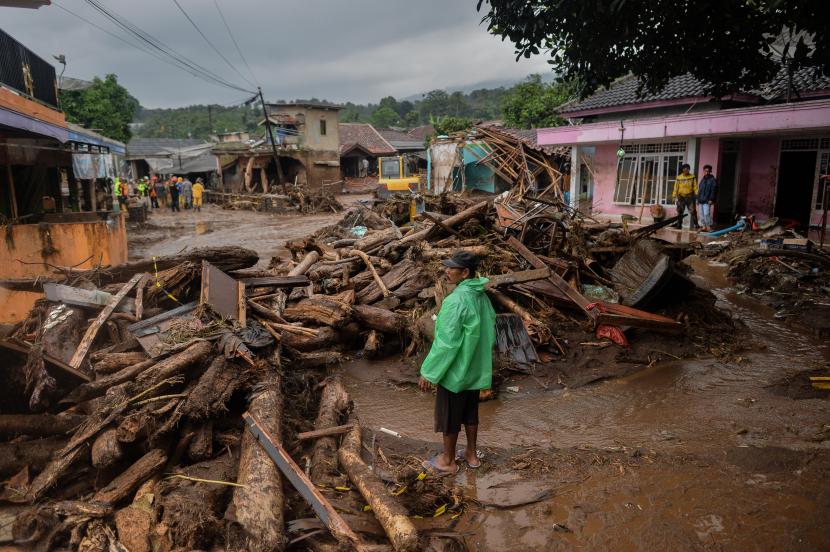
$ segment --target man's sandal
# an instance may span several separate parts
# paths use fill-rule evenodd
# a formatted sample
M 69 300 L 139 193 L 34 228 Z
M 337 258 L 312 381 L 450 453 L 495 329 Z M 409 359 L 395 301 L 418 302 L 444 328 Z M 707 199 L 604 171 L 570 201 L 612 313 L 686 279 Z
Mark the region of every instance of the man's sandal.
M 454 471 L 449 471 L 441 469 L 437 464 L 437 456 L 435 456 L 422 462 L 422 467 L 430 473 L 439 477 L 451 476 L 457 474 L 460 468 L 459 464 L 457 462 Z

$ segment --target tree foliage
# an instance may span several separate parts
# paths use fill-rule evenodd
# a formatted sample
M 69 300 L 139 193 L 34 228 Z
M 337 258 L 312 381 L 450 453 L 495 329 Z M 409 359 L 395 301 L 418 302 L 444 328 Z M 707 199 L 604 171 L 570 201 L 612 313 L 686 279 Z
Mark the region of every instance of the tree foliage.
M 388 128 L 397 125 L 399 118 L 397 113 L 390 106 L 381 106 L 371 114 L 371 124 L 377 128 Z
M 84 90 L 76 91 L 60 91 L 61 106 L 70 122 L 76 123 L 90 129 L 100 129 L 100 134 L 126 143 L 131 137 L 130 125 L 139 106 L 139 102 L 122 86 L 118 82 L 115 74 L 107 74 L 103 80 L 98 77 L 94 78 L 90 87 Z
M 541 75 L 536 74 L 530 76 L 524 81 L 514 86 L 504 98 L 502 104 L 504 126 L 527 129 L 560 126 L 564 121 L 557 115 L 557 108 L 574 96 L 576 86 L 572 83 L 559 82 L 547 83 L 542 82 Z
M 472 121 L 469 119 L 461 117 L 449 116 L 444 116 L 442 117 L 433 117 L 430 122 L 434 127 L 436 135 L 449 135 L 453 133 L 468 130 L 472 127 Z
M 817 66 L 826 74 L 830 74 L 830 27 L 827 23 L 827 0 L 482 0 L 478 0 L 477 10 L 487 9 L 484 17 L 490 32 L 514 43 L 518 59 L 548 51 L 553 71 L 566 80 L 580 82 L 580 95 L 584 96 L 630 72 L 639 77 L 648 91 L 658 91 L 670 78 L 688 72 L 707 84 L 708 91 L 716 96 L 756 89 L 770 81 L 783 65 L 791 72 L 805 66 Z

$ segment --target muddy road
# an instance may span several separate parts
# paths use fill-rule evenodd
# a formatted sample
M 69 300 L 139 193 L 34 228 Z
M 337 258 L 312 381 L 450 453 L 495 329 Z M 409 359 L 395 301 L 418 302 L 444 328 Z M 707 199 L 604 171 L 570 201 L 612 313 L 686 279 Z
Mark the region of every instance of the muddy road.
M 744 324 L 740 332 L 744 353 L 721 360 L 714 357 L 660 362 L 623 377 L 606 379 L 580 388 L 553 388 L 550 374 L 512 377 L 500 387 L 496 399 L 482 404 L 479 446 L 486 456 L 480 470 L 463 470 L 448 483 L 465 501 L 465 514 L 453 521 L 446 515 L 429 521 L 431 527 L 452 527 L 464 535 L 469 550 L 830 550 L 830 538 L 825 523 L 830 511 L 830 404 L 827 392 L 811 390 L 806 375 L 828 369 L 830 347 L 807 331 L 794 330 L 773 319 L 773 310 L 746 296 L 735 293 L 724 277 L 725 268 L 692 258 L 695 282 L 715 292 L 719 306 Z M 372 441 L 376 465 L 382 469 L 388 457 L 423 458 L 438 451 L 440 437 L 432 432 L 433 396 L 419 391 L 410 381 L 418 359 L 403 360 L 396 356 L 374 362 L 358 358 L 340 367 L 365 433 Z M 283 252 L 284 240 L 304 236 L 339 218 L 331 215 L 276 216 L 209 208 L 201 213 L 153 214 L 146 228 L 130 233 L 130 258 L 174 253 L 188 246 L 234 244 L 249 247 L 261 253 L 260 266 L 266 266 L 271 255 Z M 402 434 L 400 440 L 378 431 L 382 426 Z M 519 387 L 518 392 L 507 392 L 507 385 Z

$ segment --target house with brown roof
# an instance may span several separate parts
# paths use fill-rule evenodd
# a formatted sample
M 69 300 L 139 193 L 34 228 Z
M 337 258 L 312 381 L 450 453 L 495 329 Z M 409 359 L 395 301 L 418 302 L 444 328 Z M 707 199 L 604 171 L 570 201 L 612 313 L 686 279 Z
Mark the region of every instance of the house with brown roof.
M 360 177 L 365 176 L 362 167 L 364 159 L 369 161 L 368 174 L 376 174 L 378 165 L 377 160 L 380 157 L 397 155 L 398 151 L 370 124 L 362 123 L 339 123 L 338 128 L 340 139 L 340 146 L 339 150 L 341 173 L 343 177 Z
M 699 179 L 708 164 L 718 181 L 716 220 L 725 225 L 741 214 L 790 219 L 803 229 L 818 225 L 823 212 L 824 182 L 818 176 L 830 172 L 830 78 L 805 68 L 789 76 L 783 70 L 773 81 L 755 91 L 719 98 L 709 96 L 703 83 L 689 74 L 673 78 L 658 92 L 641 91 L 640 81 L 632 76 L 622 78 L 585 99 L 564 104 L 558 111 L 571 124 L 538 130 L 538 143 L 543 146 L 571 146 L 571 181 L 578 185 L 570 200 L 572 205 L 589 209 L 610 219 L 625 214 L 640 216 L 644 206 L 664 205 L 673 216 L 673 186 L 682 164 L 688 163 Z

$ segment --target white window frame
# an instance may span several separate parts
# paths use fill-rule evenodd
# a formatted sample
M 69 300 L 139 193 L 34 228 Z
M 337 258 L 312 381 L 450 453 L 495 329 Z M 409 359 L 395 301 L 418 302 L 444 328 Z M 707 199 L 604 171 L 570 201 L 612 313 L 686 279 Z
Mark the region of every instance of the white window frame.
M 651 160 L 656 162 L 656 170 L 652 172 L 651 188 L 649 197 L 644 199 L 644 203 L 667 205 L 671 203 L 671 195 L 674 179 L 669 176 L 671 166 L 676 164 L 675 169 L 681 164 L 687 162 L 687 142 L 665 142 L 663 143 L 648 143 L 623 146 L 626 152 L 625 156 L 618 160 L 615 183 L 613 204 L 631 206 L 638 205 L 641 199 L 644 174 L 641 172 L 646 162 Z M 624 165 L 633 163 L 633 173 L 628 173 L 625 185 L 625 193 L 620 193 L 621 178 L 623 174 L 621 170 Z

